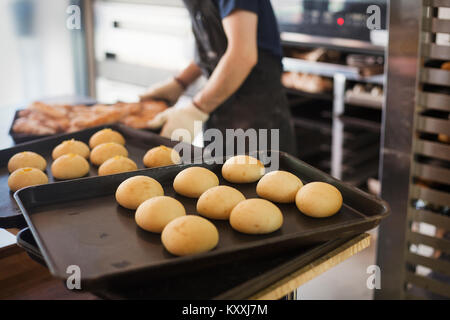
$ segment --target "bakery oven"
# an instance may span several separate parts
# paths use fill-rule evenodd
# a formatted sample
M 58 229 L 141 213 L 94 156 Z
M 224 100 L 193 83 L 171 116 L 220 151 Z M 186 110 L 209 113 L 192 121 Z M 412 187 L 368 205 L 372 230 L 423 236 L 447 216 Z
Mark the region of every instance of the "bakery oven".
M 325 44 L 333 43 L 339 38 L 344 45 L 346 40 L 362 42 L 378 45 L 383 41 L 386 42 L 385 36 L 379 36 L 386 34 L 387 0 L 272 0 L 272 4 L 274 8 L 279 24 L 283 40 L 295 39 L 304 36 L 312 36 L 316 41 L 320 39 Z M 380 13 L 377 19 L 380 24 L 373 24 L 374 20 L 370 17 L 376 18 L 372 15 Z M 377 12 L 370 10 L 369 6 L 377 6 Z M 367 24 L 368 20 L 372 27 L 368 28 Z

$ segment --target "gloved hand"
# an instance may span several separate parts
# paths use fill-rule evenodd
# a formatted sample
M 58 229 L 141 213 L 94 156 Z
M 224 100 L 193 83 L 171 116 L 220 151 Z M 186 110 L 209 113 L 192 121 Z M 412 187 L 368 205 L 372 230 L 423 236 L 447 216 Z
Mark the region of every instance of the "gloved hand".
M 179 98 L 183 93 L 185 89 L 182 85 L 173 78 L 162 83 L 158 83 L 150 87 L 144 94 L 140 95 L 140 101 L 157 100 L 165 100 L 171 105 L 175 104 Z
M 194 136 L 194 122 L 198 121 L 202 123 L 209 119 L 209 114 L 202 111 L 198 108 L 191 102 L 190 103 L 182 107 L 169 108 L 162 112 L 157 115 L 154 119 L 150 120 L 147 124 L 149 129 L 157 129 L 162 127 L 161 136 L 171 138 L 173 132 L 177 129 L 186 129 L 190 134 L 190 141 L 186 141 L 186 139 L 183 141 L 191 143 L 195 137 Z

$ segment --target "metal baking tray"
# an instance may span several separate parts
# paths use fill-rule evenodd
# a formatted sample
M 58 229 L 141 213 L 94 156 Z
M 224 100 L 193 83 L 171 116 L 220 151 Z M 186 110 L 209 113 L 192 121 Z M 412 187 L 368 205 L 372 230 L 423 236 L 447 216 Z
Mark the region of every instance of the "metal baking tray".
M 17 241 L 17 245 L 21 248 L 25 250 L 30 257 L 31 258 L 42 265 L 46 266 L 44 259 L 31 232 L 28 228 L 24 228 L 17 233 L 16 237 Z
M 54 104 L 84 105 L 90 106 L 94 105 L 97 101 L 92 98 L 84 96 L 56 96 L 58 97 L 46 98 L 40 100 L 45 103 Z M 17 133 L 13 131 L 13 127 L 15 122 L 19 117 L 19 112 L 25 109 L 20 109 L 16 111 L 12 122 L 10 127 L 9 134 L 13 140 L 16 144 L 30 141 L 47 137 L 52 135 L 39 135 L 24 133 Z
M 431 84 L 435 85 L 448 86 L 450 85 L 450 71 L 435 68 L 429 67 L 424 67 L 421 72 L 420 80 L 424 83 Z
M 415 143 L 414 150 L 417 154 L 418 154 L 434 158 L 450 161 L 450 146 L 446 144 L 438 142 L 432 141 L 423 140 L 419 140 Z
M 431 18 L 423 18 L 422 23 L 422 30 L 426 32 L 439 33 L 447 33 L 450 28 L 450 22 L 446 19 L 441 19 L 433 17 Z
M 446 111 L 450 111 L 450 96 L 445 94 L 418 91 L 418 104 L 422 107 Z
M 52 137 L 61 134 L 66 134 L 64 133 L 59 133 L 48 135 L 37 135 L 25 133 L 17 133 L 13 131 L 13 127 L 16 120 L 18 119 L 20 110 L 17 110 L 14 116 L 14 119 L 11 125 L 9 132 L 9 134 L 13 140 L 15 144 L 18 144 L 32 141 L 49 137 Z M 159 129 L 155 130 L 145 129 L 135 129 L 141 131 L 153 133 L 159 133 Z M 106 127 L 117 124 L 119 123 L 115 123 L 111 124 L 108 124 L 102 125 Z
M 49 178 L 50 183 L 55 182 L 52 176 L 50 168 L 53 161 L 51 157 L 52 150 L 61 142 L 73 138 L 88 143 L 90 137 L 96 132 L 104 128 L 110 128 L 118 131 L 122 133 L 126 140 L 126 147 L 129 153 L 129 157 L 134 160 L 140 169 L 144 168 L 142 159 L 147 150 L 156 146 L 163 145 L 171 147 L 179 143 L 162 137 L 152 132 L 133 129 L 121 124 L 114 124 L 95 127 L 72 133 L 66 134 L 61 134 L 28 142 L 6 149 L 0 150 L 0 228 L 9 228 L 25 226 L 25 221 L 8 187 L 7 180 L 9 176 L 7 165 L 10 158 L 16 153 L 24 151 L 33 151 L 42 155 L 47 161 L 47 168 L 46 172 Z M 88 176 L 96 176 L 98 168 L 92 165 Z M 195 147 L 189 146 L 193 154 Z
M 301 214 L 293 204 L 278 205 L 284 215 L 284 223 L 281 229 L 269 235 L 247 235 L 236 232 L 229 225 L 227 221 L 213 221 L 220 233 L 219 245 L 212 251 L 192 256 L 174 257 L 163 248 L 159 235 L 143 231 L 135 224 L 133 211 L 122 208 L 116 203 L 114 195 L 119 184 L 126 179 L 138 174 L 153 177 L 163 185 L 166 195 L 174 197 L 183 203 L 188 213 L 196 215 L 196 200 L 177 195 L 172 187 L 173 179 L 179 171 L 196 164 L 171 166 L 109 176 L 88 178 L 25 188 L 16 192 L 14 196 L 35 238 L 52 274 L 61 279 L 67 279 L 66 268 L 73 264 L 80 267 L 83 288 L 96 288 L 106 286 L 130 286 L 150 282 L 156 277 L 190 271 L 231 260 L 235 261 L 250 256 L 254 257 L 279 253 L 285 250 L 358 234 L 377 226 L 381 220 L 388 215 L 389 209 L 386 203 L 347 184 L 341 182 L 295 158 L 285 153 L 271 152 L 272 159 L 279 158 L 279 168 L 294 173 L 305 182 L 316 181 L 324 181 L 335 185 L 342 192 L 344 204 L 339 213 L 332 217 L 324 219 L 314 219 Z M 219 176 L 221 184 L 237 187 L 248 199 L 256 197 L 256 183 L 248 184 L 231 184 L 221 178 L 221 165 L 204 163 L 199 165 L 213 171 Z
M 17 144 L 32 141 L 39 139 L 55 136 L 59 134 L 65 134 L 63 133 L 59 133 L 47 135 L 39 135 L 24 133 L 18 133 L 14 132 L 13 127 L 15 122 L 19 117 L 19 112 L 23 110 L 17 110 L 15 113 L 14 118 L 12 122 L 9 130 L 9 134 L 13 140 L 15 144 Z M 138 130 L 155 133 L 159 133 L 159 129 L 157 130 L 144 129 L 140 129 Z M 111 124 L 104 124 L 104 126 L 113 125 Z
M 9 134 L 13 140 L 16 144 L 22 143 L 30 141 L 45 138 L 53 135 L 39 135 L 24 133 L 20 133 L 14 132 L 13 127 L 16 121 L 19 117 L 19 113 L 23 110 L 17 110 L 15 113 L 13 120 L 10 127 Z
M 450 48 L 447 46 L 443 45 L 439 45 L 435 43 L 426 43 L 422 44 L 422 56 L 426 58 L 436 59 L 443 60 L 450 60 Z
M 98 296 L 105 299 L 188 299 L 247 299 L 258 292 L 268 287 L 272 284 L 309 264 L 353 239 L 345 239 L 332 240 L 316 245 L 299 248 L 274 256 L 269 259 L 262 257 L 253 258 L 249 256 L 245 263 L 232 261 L 210 269 L 202 270 L 187 274 L 182 272 L 174 276 L 155 279 L 150 285 L 127 289 L 110 287 L 104 290 L 92 292 Z M 25 250 L 32 259 L 45 266 L 45 261 L 29 228 L 25 228 L 17 234 L 17 245 Z

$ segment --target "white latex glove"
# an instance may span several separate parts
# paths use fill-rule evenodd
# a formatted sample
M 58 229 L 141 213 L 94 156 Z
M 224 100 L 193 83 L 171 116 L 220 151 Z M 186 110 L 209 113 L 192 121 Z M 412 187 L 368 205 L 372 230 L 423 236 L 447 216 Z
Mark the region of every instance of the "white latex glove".
M 172 78 L 172 79 L 166 81 L 161 83 L 158 83 L 150 87 L 144 94 L 140 95 L 140 101 L 157 100 L 165 100 L 171 105 L 175 104 L 178 100 L 185 90 L 182 85 Z
M 194 124 L 197 120 L 201 124 L 209 119 L 209 115 L 199 109 L 191 102 L 186 105 L 182 107 L 178 107 L 170 108 L 158 114 L 154 119 L 150 120 L 147 124 L 150 129 L 158 129 L 162 127 L 160 135 L 168 138 L 172 138 L 172 133 L 177 129 L 184 129 L 188 131 L 190 135 L 190 141 L 184 141 L 187 142 L 191 142 L 195 139 L 194 134 L 197 132 L 194 132 Z

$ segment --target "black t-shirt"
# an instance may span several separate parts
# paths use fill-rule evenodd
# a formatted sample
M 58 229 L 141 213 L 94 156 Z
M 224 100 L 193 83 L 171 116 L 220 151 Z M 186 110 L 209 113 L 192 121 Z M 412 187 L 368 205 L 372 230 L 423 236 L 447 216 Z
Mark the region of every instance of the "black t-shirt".
M 268 51 L 281 58 L 282 54 L 278 25 L 276 19 L 270 0 L 214 0 L 217 5 L 222 19 L 228 16 L 236 9 L 240 9 L 250 11 L 255 13 L 258 15 L 257 38 L 258 48 L 264 50 Z

